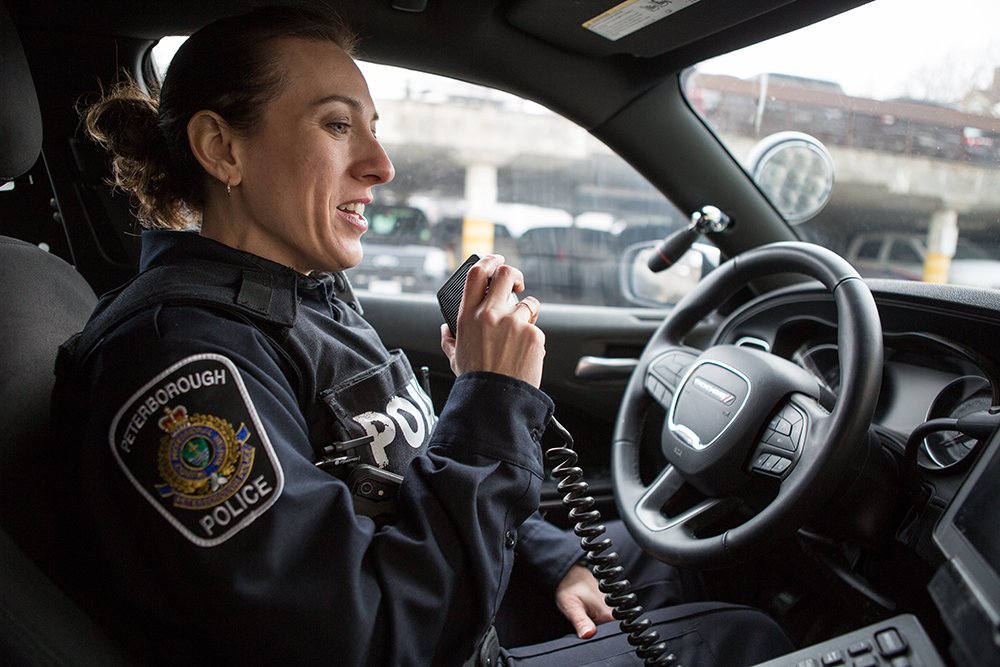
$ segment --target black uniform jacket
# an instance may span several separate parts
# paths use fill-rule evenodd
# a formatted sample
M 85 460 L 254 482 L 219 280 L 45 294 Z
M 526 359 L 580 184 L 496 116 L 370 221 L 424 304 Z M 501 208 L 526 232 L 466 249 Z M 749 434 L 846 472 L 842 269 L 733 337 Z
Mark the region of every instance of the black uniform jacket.
M 536 514 L 543 471 L 538 441 L 554 409 L 550 398 L 524 382 L 486 372 L 460 375 L 438 419 L 403 355 L 387 351 L 369 325 L 335 295 L 330 276 L 308 276 L 188 232 L 147 232 L 143 239 L 143 271 L 170 266 L 245 279 L 237 298 L 283 314 L 287 322 L 265 326 L 229 312 L 178 299 L 144 308 L 108 334 L 88 360 L 87 427 L 80 437 L 81 497 L 68 512 L 86 536 L 80 546 L 98 574 L 89 585 L 153 631 L 148 645 L 165 660 L 202 658 L 207 662 L 419 665 L 461 664 L 487 630 L 505 590 L 516 551 L 529 573 L 551 590 L 579 555 L 577 544 Z M 405 471 L 396 521 L 383 526 L 355 513 L 346 483 L 315 465 L 321 446 L 372 435 L 372 440 L 356 452 L 375 467 Z

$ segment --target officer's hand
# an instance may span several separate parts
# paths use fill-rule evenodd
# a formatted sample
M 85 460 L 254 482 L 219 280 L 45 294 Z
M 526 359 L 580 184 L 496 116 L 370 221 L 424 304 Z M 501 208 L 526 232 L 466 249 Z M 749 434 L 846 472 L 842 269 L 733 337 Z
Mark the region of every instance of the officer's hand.
M 579 565 L 573 565 L 556 588 L 556 603 L 558 608 L 573 625 L 580 639 L 588 639 L 596 633 L 596 624 L 604 623 L 613 620 L 611 610 L 605 602 L 604 594 L 600 592 L 596 578 L 588 569 Z
M 504 257 L 497 255 L 486 255 L 475 264 L 468 273 L 457 320 L 457 338 L 451 335 L 447 325 L 442 325 L 442 348 L 449 359 L 452 370 L 458 375 L 471 371 L 488 371 L 517 378 L 536 386 L 540 385 L 544 352 L 544 334 L 534 324 L 540 308 L 538 300 L 530 296 L 515 304 L 510 297 L 511 293 L 521 292 L 524 288 L 523 277 L 520 271 L 504 263 Z

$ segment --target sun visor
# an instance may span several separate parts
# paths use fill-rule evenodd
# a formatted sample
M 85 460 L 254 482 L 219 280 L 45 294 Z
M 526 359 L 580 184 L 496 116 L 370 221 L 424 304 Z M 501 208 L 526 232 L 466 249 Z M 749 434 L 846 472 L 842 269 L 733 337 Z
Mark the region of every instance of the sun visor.
M 588 56 L 599 57 L 617 54 L 628 54 L 641 57 L 655 57 L 705 38 L 791 3 L 792 0 L 665 0 L 579 0 L 573 3 L 544 0 L 516 0 L 508 11 L 507 18 L 513 26 L 544 41 Z
M 36 161 L 41 150 L 42 136 L 42 126 L 39 106 L 33 82 L 21 43 L 11 17 L 4 5 L 0 2 L 0 145 L 3 149 L 0 153 L 0 182 L 6 182 L 28 171 Z

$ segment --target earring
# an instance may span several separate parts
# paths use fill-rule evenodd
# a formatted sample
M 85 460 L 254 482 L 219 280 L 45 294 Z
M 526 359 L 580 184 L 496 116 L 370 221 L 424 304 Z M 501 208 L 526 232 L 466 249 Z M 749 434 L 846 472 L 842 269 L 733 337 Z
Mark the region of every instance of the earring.
M 227 190 L 226 188 L 227 193 L 227 197 L 231 197 L 232 188 L 230 183 L 227 179 Z

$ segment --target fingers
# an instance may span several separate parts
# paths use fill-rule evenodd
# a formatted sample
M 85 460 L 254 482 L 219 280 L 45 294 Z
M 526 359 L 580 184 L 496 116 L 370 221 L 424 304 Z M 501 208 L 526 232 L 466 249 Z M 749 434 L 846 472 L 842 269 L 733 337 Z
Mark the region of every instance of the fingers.
M 477 307 L 486 297 L 494 275 L 499 267 L 503 265 L 504 259 L 501 255 L 485 255 L 471 267 L 467 274 L 462 299 L 463 307 Z
M 504 263 L 504 258 L 500 255 L 486 255 L 472 266 L 467 275 L 459 312 L 459 324 L 475 312 L 489 312 L 497 319 L 512 314 L 531 324 L 536 322 L 540 308 L 540 303 L 535 297 L 528 297 L 520 303 L 513 294 L 524 290 L 523 274 L 517 269 Z M 524 310 L 519 315 L 516 310 Z M 523 309 L 518 307 L 524 303 Z
M 489 308 L 507 306 L 510 293 L 518 293 L 524 290 L 523 275 L 519 270 L 511 266 L 504 264 L 504 257 L 500 255 L 486 255 L 473 265 L 467 275 L 462 301 L 472 307 L 476 307 L 481 304 Z
M 556 589 L 556 605 L 567 619 L 572 623 L 579 638 L 584 639 L 592 637 L 596 632 L 596 624 L 611 621 L 613 617 L 596 580 L 588 569 L 574 564 L 566 574 Z
M 607 604 L 603 593 L 599 593 L 597 598 L 591 600 L 592 604 L 590 608 L 589 615 L 596 624 L 601 624 L 613 621 L 614 617 L 611 609 Z
M 565 599 L 562 609 L 564 616 L 571 622 L 578 637 L 582 639 L 587 639 L 593 636 L 596 632 L 596 626 L 588 614 L 586 607 L 582 599 L 575 597 Z
M 509 305 L 511 293 L 523 292 L 524 286 L 523 275 L 521 271 L 510 265 L 502 264 L 497 266 L 489 281 L 489 288 L 485 296 L 485 302 L 488 307 L 501 307 Z
M 526 317 L 526 321 L 530 324 L 535 324 L 537 320 L 540 309 L 540 303 L 534 296 L 529 296 L 515 304 L 514 309 L 514 315 L 522 318 Z
M 540 310 L 540 302 L 533 297 L 527 297 L 519 303 L 513 293 L 524 289 L 523 277 L 520 271 L 503 263 L 503 256 L 487 255 L 475 263 L 468 272 L 457 320 L 457 338 L 442 329 L 441 348 L 450 359 L 453 371 L 458 375 L 468 371 L 487 371 L 518 378 L 536 387 L 540 385 L 544 354 L 544 333 L 534 325 Z
M 441 349 L 450 360 L 454 357 L 456 346 L 456 339 L 452 334 L 449 325 L 444 323 L 441 327 Z

